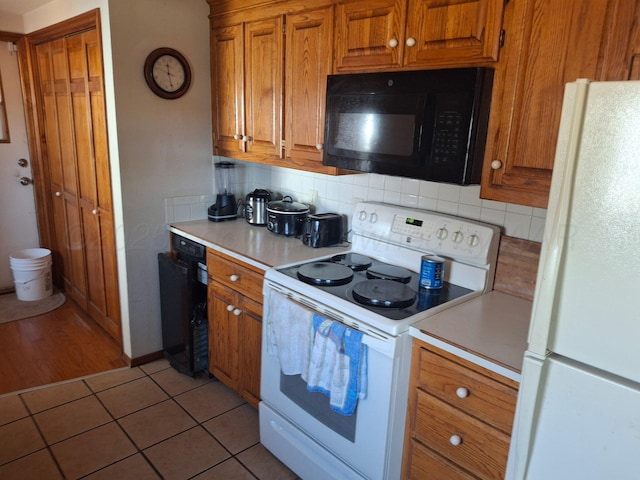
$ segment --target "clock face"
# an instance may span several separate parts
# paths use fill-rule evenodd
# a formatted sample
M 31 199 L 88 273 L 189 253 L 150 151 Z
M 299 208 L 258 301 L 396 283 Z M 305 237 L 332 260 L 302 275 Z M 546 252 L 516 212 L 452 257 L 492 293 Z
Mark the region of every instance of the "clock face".
M 162 98 L 169 99 L 175 99 L 180 97 L 185 94 L 190 85 L 191 79 L 191 72 L 187 59 L 174 49 L 164 47 L 152 51 L 147 57 L 144 67 L 144 73 L 147 84 L 153 93 Z
M 160 88 L 166 92 L 171 93 L 175 92 L 181 88 L 185 82 L 185 71 L 184 67 L 178 59 L 173 56 L 167 54 L 159 57 L 153 65 L 153 78 L 155 82 Z

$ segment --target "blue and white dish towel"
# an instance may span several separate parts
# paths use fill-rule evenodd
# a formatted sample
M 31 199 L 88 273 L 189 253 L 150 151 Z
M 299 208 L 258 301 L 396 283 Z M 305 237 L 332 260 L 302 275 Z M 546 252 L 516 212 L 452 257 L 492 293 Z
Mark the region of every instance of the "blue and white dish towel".
M 270 295 L 268 307 L 270 311 L 267 329 L 267 353 L 279 357 L 280 367 L 285 375 L 300 375 L 307 384 L 308 391 L 321 392 L 329 397 L 331 409 L 343 415 L 353 415 L 358 401 L 367 398 L 368 366 L 368 348 L 362 341 L 363 336 L 361 332 L 347 327 L 339 322 L 330 320 L 312 312 L 282 295 L 272 291 Z

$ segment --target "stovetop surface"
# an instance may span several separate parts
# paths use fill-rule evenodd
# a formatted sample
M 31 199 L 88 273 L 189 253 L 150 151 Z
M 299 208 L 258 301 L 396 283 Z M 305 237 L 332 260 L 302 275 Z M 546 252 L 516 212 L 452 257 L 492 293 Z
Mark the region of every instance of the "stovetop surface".
M 440 289 L 424 289 L 419 287 L 419 274 L 413 271 L 385 263 L 356 253 L 354 258 L 346 258 L 344 254 L 332 258 L 277 269 L 281 273 L 348 302 L 392 320 L 402 320 L 465 295 L 472 293 L 472 290 L 445 281 Z M 338 278 L 335 285 L 331 284 L 334 276 Z M 351 273 L 351 278 L 345 279 Z

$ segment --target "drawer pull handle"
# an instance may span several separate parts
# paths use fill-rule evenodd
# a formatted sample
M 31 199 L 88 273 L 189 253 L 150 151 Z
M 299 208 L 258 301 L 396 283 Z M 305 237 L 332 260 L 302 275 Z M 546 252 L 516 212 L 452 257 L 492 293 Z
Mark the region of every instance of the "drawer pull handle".
M 463 387 L 459 387 L 456 391 L 456 395 L 460 398 L 462 399 L 468 397 L 469 393 L 469 391 L 467 388 Z
M 230 279 L 230 281 L 234 282 L 238 281 L 240 277 L 239 276 L 239 275 L 234 274 L 229 277 Z
M 236 308 L 233 312 L 233 313 L 235 316 L 239 316 L 242 312 L 241 310 Z
M 451 445 L 455 446 L 459 446 L 462 442 L 462 437 L 458 435 L 453 435 L 450 437 L 450 441 Z
M 227 305 L 226 309 L 230 312 L 234 310 L 235 307 L 232 305 Z

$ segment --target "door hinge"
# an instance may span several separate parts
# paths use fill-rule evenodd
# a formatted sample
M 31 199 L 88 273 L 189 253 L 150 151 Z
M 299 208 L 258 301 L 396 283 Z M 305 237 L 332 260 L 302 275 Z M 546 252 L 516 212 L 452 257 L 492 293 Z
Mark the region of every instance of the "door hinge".
M 287 27 L 286 23 L 283 23 L 282 28 L 282 34 L 285 35 L 286 35 L 286 25 Z
M 500 48 L 504 47 L 506 33 L 504 29 L 502 31 L 501 29 L 499 40 L 499 46 Z

